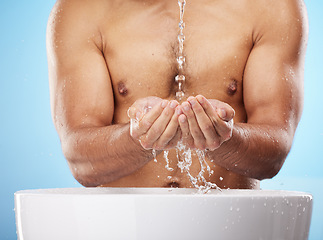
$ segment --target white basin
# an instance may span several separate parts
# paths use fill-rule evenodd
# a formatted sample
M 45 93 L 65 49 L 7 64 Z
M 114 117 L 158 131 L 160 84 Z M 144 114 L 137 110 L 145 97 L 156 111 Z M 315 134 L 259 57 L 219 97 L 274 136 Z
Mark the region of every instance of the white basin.
M 312 196 L 306 193 L 285 191 L 251 190 L 212 190 L 207 194 L 197 194 L 196 189 L 138 188 L 75 188 L 71 189 L 60 189 L 26 190 L 15 193 L 15 201 L 16 221 L 18 240 L 105 240 L 109 239 L 168 240 L 172 239 L 199 240 L 217 239 L 224 240 L 228 239 L 241 240 L 266 239 L 281 240 L 302 240 L 308 238 L 312 209 Z

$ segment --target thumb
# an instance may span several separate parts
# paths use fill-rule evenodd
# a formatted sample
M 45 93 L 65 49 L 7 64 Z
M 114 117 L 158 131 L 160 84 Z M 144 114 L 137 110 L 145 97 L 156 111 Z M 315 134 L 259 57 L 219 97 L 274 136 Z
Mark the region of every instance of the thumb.
M 232 108 L 228 109 L 230 108 L 217 108 L 217 110 L 216 110 L 219 117 L 224 121 L 228 122 L 233 119 L 234 115 L 235 117 L 235 112 Z

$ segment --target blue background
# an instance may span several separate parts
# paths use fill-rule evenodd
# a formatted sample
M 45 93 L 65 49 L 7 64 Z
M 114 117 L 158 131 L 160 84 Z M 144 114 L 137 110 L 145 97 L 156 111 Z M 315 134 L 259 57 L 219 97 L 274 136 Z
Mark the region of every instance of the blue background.
M 16 234 L 14 210 L 14 192 L 24 189 L 80 187 L 71 174 L 67 164 L 61 152 L 59 140 L 51 120 L 50 109 L 45 35 L 48 16 L 55 1 L 51 0 L 41 1 L 14 0 L 0 2 L 0 76 L 1 80 L 0 89 L 0 171 L 0 181 L 1 185 L 0 194 L 0 239 L 16 239 Z M 322 90 L 323 50 L 323 28 L 323 2 L 319 0 L 306 0 L 310 24 L 310 31 L 305 70 L 305 103 L 303 115 L 294 142 L 293 148 L 280 173 L 273 180 L 266 180 L 262 182 L 262 189 L 279 189 L 303 191 L 312 193 L 314 197 L 314 207 L 310 235 L 311 240 L 323 239 L 323 165 L 322 161 L 323 145 L 323 94 Z

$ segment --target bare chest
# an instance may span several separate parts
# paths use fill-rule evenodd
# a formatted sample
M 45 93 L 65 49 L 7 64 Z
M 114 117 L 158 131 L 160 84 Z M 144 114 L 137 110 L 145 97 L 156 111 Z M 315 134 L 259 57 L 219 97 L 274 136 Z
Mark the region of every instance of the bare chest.
M 178 55 L 178 43 L 177 38 L 179 31 L 179 9 L 176 0 L 173 4 L 168 1 L 164 4 L 148 5 L 140 3 L 132 3 L 132 7 L 121 5 L 117 7 L 115 15 L 110 18 L 111 25 L 107 26 L 104 32 L 106 48 L 104 52 L 112 83 L 117 107 L 121 109 L 129 107 L 137 98 L 155 95 L 162 98 L 173 99 L 178 88 L 175 78 L 179 71 L 176 59 Z M 208 6 L 204 6 L 195 1 L 187 1 L 184 17 L 185 27 L 183 31 L 185 36 L 184 49 L 185 62 L 183 66 L 183 73 L 186 78 L 183 90 L 185 94 L 184 99 L 192 95 L 201 94 L 208 98 L 218 99 L 228 103 L 237 108 L 241 108 L 243 104 L 242 94 L 243 82 L 243 73 L 252 45 L 252 32 L 249 24 L 241 20 L 243 13 L 224 5 L 212 3 Z

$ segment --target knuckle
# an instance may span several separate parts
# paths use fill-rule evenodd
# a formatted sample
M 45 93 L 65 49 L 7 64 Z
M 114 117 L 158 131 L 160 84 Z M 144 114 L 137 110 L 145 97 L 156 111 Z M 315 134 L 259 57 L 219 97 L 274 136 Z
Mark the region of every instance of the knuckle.
M 201 127 L 201 129 L 203 132 L 210 131 L 214 129 L 214 126 L 210 123 L 208 123 L 204 125 Z
M 204 111 L 201 107 L 197 106 L 194 107 L 194 112 L 199 113 L 205 112 Z
M 155 144 L 153 147 L 153 149 L 158 150 L 162 150 L 162 148 L 159 144 Z
M 168 117 L 169 116 L 173 114 L 173 110 L 169 107 L 168 106 L 165 110 L 164 108 L 163 114 L 162 112 L 163 115 Z
M 193 136 L 199 136 L 200 134 L 200 130 L 196 129 L 193 129 L 191 132 Z
M 142 145 L 144 148 L 148 150 L 148 149 L 152 149 L 152 144 L 148 143 L 144 143 L 146 144 Z
M 163 139 L 167 142 L 169 142 L 173 137 L 173 135 L 171 134 L 165 134 L 163 137 Z
M 218 148 L 219 148 L 220 144 L 220 140 L 218 139 L 216 139 L 212 141 L 210 145 L 210 149 L 211 148 L 214 150 Z
M 146 140 L 148 139 L 140 139 L 140 143 L 144 149 L 151 149 L 152 148 L 152 144 L 148 141 Z
M 160 140 L 157 142 L 155 143 L 157 144 L 155 144 L 158 149 L 156 150 L 161 150 L 165 149 L 166 145 L 167 145 L 168 141 Z
M 196 142 L 195 145 L 199 150 L 204 150 L 206 148 L 206 144 L 205 141 L 198 141 L 200 142 Z
M 160 130 L 158 128 L 154 127 L 151 127 L 153 128 L 149 128 L 151 129 L 149 130 L 151 134 L 155 136 L 160 134 Z
M 139 128 L 145 128 L 146 129 L 150 127 L 151 125 L 151 123 L 150 122 L 146 120 L 143 120 L 139 122 Z

